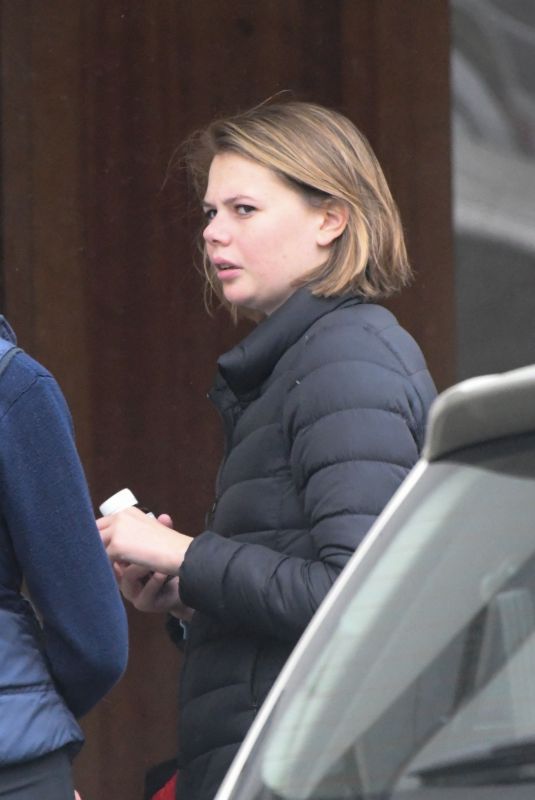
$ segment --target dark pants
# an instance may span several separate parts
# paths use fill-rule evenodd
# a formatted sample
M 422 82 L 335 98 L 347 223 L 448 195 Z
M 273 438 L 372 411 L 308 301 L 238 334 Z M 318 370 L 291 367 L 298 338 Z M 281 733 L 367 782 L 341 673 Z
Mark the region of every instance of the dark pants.
M 33 760 L 11 766 L 0 768 L 0 800 L 74 800 L 74 789 L 70 759 L 64 749 L 62 749 Z

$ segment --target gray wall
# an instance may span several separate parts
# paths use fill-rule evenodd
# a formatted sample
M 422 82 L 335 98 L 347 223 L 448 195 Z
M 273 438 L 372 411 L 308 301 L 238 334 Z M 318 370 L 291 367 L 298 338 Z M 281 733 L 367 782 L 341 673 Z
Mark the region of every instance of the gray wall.
M 457 378 L 463 378 L 486 373 L 503 371 L 535 362 L 535 3 L 531 0 L 452 0 L 452 98 L 457 337 Z

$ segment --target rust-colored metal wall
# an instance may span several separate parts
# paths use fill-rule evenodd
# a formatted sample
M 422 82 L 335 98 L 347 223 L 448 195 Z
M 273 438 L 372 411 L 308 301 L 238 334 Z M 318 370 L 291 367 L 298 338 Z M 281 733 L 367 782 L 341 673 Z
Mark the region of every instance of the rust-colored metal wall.
M 95 502 L 126 484 L 155 509 L 172 513 L 177 527 L 192 535 L 201 530 L 220 452 L 219 423 L 205 397 L 217 355 L 237 340 L 245 328 L 234 329 L 223 313 L 210 318 L 203 311 L 201 281 L 192 266 L 194 227 L 183 180 L 165 181 L 166 167 L 176 146 L 189 131 L 216 115 L 253 104 L 282 89 L 344 111 L 367 133 L 384 166 L 401 209 L 418 281 L 391 305 L 422 345 L 441 389 L 453 380 L 453 328 L 448 75 L 449 41 L 447 0 L 260 0 L 195 0 L 1 0 L 2 90 L 2 261 L 0 286 L 5 312 L 17 329 L 21 344 L 56 373 L 72 408 L 79 446 Z M 131 660 L 125 679 L 83 722 L 89 741 L 76 763 L 77 782 L 85 800 L 131 800 L 141 795 L 145 767 L 175 753 L 175 697 L 180 657 L 164 636 L 162 620 L 130 612 Z

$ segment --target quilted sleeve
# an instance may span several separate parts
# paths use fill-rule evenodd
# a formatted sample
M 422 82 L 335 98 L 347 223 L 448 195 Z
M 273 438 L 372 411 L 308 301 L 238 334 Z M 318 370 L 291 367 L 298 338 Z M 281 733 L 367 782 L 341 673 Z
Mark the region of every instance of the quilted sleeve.
M 291 640 L 300 635 L 344 566 L 376 518 L 417 460 L 425 410 L 410 380 L 386 346 L 378 338 L 370 335 L 357 349 L 351 337 L 344 337 L 341 344 L 335 331 L 331 342 L 328 331 L 323 333 L 320 343 L 311 341 L 285 403 L 283 422 L 294 483 L 305 510 L 314 558 L 302 559 L 279 553 L 257 544 L 249 544 L 221 537 L 208 530 L 194 541 L 184 563 L 181 576 L 184 601 L 232 625 L 238 624 L 260 634 Z

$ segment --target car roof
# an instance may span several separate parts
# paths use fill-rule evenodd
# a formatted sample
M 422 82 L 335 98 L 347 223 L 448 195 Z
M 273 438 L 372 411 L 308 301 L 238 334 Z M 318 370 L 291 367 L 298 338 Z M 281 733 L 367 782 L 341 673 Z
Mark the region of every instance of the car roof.
M 535 364 L 502 373 L 476 377 L 465 380 L 442 392 L 431 406 L 422 457 L 428 461 L 435 461 L 458 449 L 503 437 L 535 432 Z

